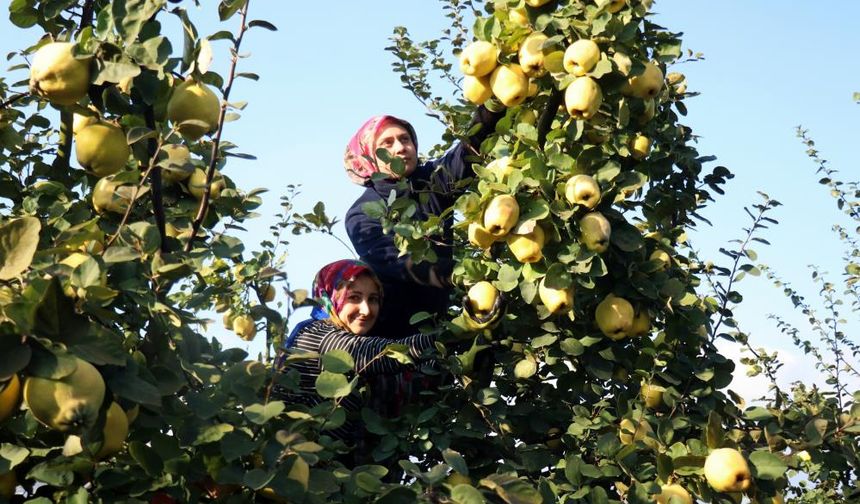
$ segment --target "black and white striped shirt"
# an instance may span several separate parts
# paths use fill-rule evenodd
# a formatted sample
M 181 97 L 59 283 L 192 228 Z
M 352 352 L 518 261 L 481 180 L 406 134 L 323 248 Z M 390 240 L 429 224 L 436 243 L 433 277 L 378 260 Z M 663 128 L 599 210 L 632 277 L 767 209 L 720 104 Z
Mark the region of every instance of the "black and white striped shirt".
M 364 377 L 379 375 L 393 375 L 415 367 L 403 364 L 390 357 L 381 357 L 376 359 L 390 344 L 401 344 L 407 346 L 409 356 L 415 361 L 420 360 L 427 350 L 434 347 L 434 337 L 422 334 L 395 339 L 358 335 L 336 327 L 327 320 L 317 320 L 302 329 L 297 336 L 293 347 L 288 350 L 292 352 L 315 352 L 321 355 L 333 350 L 344 350 L 352 356 L 355 366 L 354 370 Z M 300 377 L 300 394 L 295 394 L 278 386 L 273 392 L 276 398 L 288 401 L 299 402 L 312 408 L 326 400 L 316 393 L 315 383 L 323 368 L 319 358 L 296 361 L 287 368 L 283 367 L 278 371 L 284 373 L 291 369 L 298 370 Z M 348 416 L 353 416 L 360 411 L 362 404 L 360 396 L 355 391 L 341 401 L 341 405 L 347 410 Z M 330 432 L 335 438 L 344 439 L 354 437 L 356 430 L 355 424 L 349 421 L 341 427 Z

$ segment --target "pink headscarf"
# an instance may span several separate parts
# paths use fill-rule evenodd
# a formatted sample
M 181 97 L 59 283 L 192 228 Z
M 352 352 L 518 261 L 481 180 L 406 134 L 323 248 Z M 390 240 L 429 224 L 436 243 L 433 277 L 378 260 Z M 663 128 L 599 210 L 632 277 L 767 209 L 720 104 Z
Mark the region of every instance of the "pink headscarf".
M 414 129 L 410 123 L 396 117 L 388 115 L 380 115 L 369 118 L 350 139 L 347 146 L 344 157 L 344 164 L 347 174 L 354 183 L 361 185 L 368 185 L 371 176 L 379 170 L 376 160 L 375 149 L 376 138 L 382 128 L 392 122 L 405 128 L 410 135 L 417 151 L 417 137 Z

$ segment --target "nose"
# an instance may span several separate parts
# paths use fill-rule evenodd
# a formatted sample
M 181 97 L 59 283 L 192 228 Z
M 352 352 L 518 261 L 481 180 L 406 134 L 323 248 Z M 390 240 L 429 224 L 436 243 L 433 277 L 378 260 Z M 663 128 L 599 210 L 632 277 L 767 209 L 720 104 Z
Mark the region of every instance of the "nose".
M 396 140 L 393 146 L 394 153 L 397 154 L 403 153 L 406 149 L 405 143 L 400 141 L 401 140 Z
M 363 316 L 369 316 L 371 312 L 371 309 L 369 303 L 367 299 L 363 299 L 359 306 L 359 313 Z

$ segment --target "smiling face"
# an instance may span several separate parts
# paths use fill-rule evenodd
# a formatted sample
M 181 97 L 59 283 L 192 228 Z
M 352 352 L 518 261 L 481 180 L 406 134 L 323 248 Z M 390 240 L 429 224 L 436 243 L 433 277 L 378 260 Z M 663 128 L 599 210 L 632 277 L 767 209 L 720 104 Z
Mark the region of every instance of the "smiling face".
M 379 149 L 384 149 L 393 157 L 398 157 L 402 159 L 405 167 L 403 176 L 409 176 L 415 169 L 417 165 L 417 155 L 416 146 L 411 135 L 407 129 L 398 123 L 391 122 L 384 125 L 377 136 L 374 148 L 374 152 Z M 389 164 L 377 159 L 378 166 L 381 172 L 397 177 L 399 176 L 393 172 Z
M 343 288 L 346 289 L 343 304 L 337 314 L 339 319 L 346 325 L 352 333 L 359 335 L 366 335 L 372 328 L 378 316 L 380 307 L 380 295 L 379 288 L 374 280 L 368 274 L 361 274 Z

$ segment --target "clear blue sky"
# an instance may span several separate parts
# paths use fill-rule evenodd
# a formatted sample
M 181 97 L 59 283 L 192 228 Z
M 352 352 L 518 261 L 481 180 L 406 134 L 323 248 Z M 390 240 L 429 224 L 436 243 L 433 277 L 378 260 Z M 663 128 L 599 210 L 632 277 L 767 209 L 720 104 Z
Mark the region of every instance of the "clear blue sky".
M 772 247 L 756 246 L 760 258 L 814 297 L 806 265 L 814 262 L 838 276 L 843 252 L 829 225 L 848 221 L 840 216 L 794 134 L 796 124 L 809 128 L 823 156 L 849 180 L 858 180 L 860 173 L 853 160 L 860 107 L 852 102 L 852 92 L 860 90 L 860 69 L 855 60 L 860 51 L 856 20 L 860 18 L 860 2 L 840 0 L 822 4 L 818 2 L 655 0 L 656 22 L 672 30 L 684 32 L 684 48 L 704 53 L 706 60 L 670 68 L 687 74 L 689 89 L 703 94 L 686 102 L 690 113 L 684 122 L 701 136 L 697 149 L 704 155 L 715 154 L 736 176 L 727 187 L 728 193 L 704 213 L 715 225 L 690 234 L 703 255 L 722 261 L 715 249 L 738 237 L 748 221 L 741 207 L 758 202 L 758 189 L 786 204 L 773 214 L 782 224 L 765 234 Z M 317 200 L 324 201 L 330 216 L 341 217 L 362 189 L 348 181 L 342 170 L 342 155 L 347 139 L 367 117 L 385 112 L 411 120 L 418 132 L 420 146 L 427 148 L 439 140 L 441 128 L 390 72 L 391 56 L 383 50 L 395 25 L 407 26 L 416 40 L 436 37 L 446 22 L 439 1 L 425 0 L 406 2 L 383 0 L 329 3 L 329 12 L 321 12 L 317 2 L 252 2 L 250 17 L 267 19 L 279 27 L 279 32 L 250 31 L 242 51 L 252 53 L 239 68 L 261 74 L 260 82 L 241 81 L 230 98 L 250 101 L 241 121 L 227 125 L 224 136 L 259 157 L 257 161 L 232 161 L 225 171 L 241 188 L 269 187 L 260 219 L 249 224 L 248 245 L 264 239 L 287 183 L 302 184 L 302 194 L 296 202 L 298 211 L 309 211 Z M 790 342 L 778 335 L 766 316 L 769 312 L 790 313 L 789 301 L 764 281 L 748 278 L 738 285 L 746 300 L 736 314 L 758 345 L 793 353 Z M 316 270 L 329 261 L 348 256 L 350 252 L 331 237 L 309 236 L 293 238 L 287 270 L 294 288 L 308 288 Z M 4 53 L 36 40 L 38 33 L 27 32 L 19 37 L 4 15 L 0 23 L 0 49 Z M 193 19 L 211 19 L 200 24 L 202 34 L 216 32 L 211 13 L 188 6 Z M 217 42 L 215 68 L 225 68 L 228 56 L 226 42 Z M 228 334 L 224 344 L 246 347 L 254 354 L 263 348 L 260 340 L 249 345 Z M 796 365 L 790 378 L 810 378 Z M 216 29 L 233 29 L 236 20 Z M 212 334 L 224 335 L 218 322 Z M 336 230 L 346 238 L 341 224 Z

